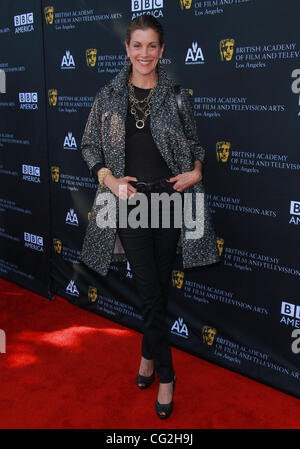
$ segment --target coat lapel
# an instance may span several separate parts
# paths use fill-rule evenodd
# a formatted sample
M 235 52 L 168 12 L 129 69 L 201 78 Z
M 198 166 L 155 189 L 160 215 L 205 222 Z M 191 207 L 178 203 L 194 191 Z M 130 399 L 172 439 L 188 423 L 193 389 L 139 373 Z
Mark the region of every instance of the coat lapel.
M 130 67 L 126 64 L 122 70 L 111 80 L 110 85 L 112 90 L 110 95 L 113 95 L 113 100 L 111 103 L 111 107 L 116 117 L 118 117 L 118 121 L 117 125 L 118 129 L 116 132 L 118 133 L 118 144 L 119 154 L 118 163 L 115 168 L 116 176 L 120 177 L 124 177 L 125 171 L 125 145 L 126 129 L 125 129 L 128 105 L 128 90 L 127 85 L 130 71 Z
M 152 106 L 152 114 L 154 117 L 157 112 L 162 106 L 165 100 L 166 95 L 168 92 L 172 87 L 172 83 L 166 72 L 164 68 L 159 64 L 157 67 L 158 79 L 158 83 L 156 87 Z

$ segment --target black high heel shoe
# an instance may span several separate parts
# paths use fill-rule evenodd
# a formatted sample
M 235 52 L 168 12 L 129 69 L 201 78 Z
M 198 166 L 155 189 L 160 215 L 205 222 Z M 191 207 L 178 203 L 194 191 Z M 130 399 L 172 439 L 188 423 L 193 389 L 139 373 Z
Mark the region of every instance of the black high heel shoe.
M 144 389 L 149 387 L 153 382 L 155 378 L 155 371 L 154 369 L 152 375 L 147 377 L 145 376 L 143 376 L 138 373 L 137 376 L 137 385 L 139 389 Z M 145 385 L 140 385 L 138 384 L 143 384 Z
M 173 398 L 172 401 L 170 403 L 166 404 L 160 404 L 156 398 L 155 406 L 156 412 L 159 417 L 159 418 L 164 419 L 168 418 L 171 414 L 173 409 Z M 176 381 L 176 377 L 174 373 L 173 384 L 173 396 L 174 394 Z M 161 414 L 162 412 L 166 414 Z

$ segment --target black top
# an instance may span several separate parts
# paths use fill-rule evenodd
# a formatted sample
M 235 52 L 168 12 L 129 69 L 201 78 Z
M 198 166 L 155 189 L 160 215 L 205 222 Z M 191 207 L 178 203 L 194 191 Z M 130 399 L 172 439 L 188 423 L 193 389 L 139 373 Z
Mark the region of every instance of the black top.
M 149 181 L 161 177 L 172 178 L 172 173 L 159 151 L 152 137 L 150 127 L 150 116 L 148 116 L 145 122 L 145 126 L 141 129 L 137 129 L 135 119 L 130 110 L 130 103 L 128 100 L 128 106 L 126 124 L 125 151 L 125 172 L 124 176 L 131 176 L 135 177 L 140 181 Z M 151 89 L 145 89 L 134 86 L 135 95 L 137 99 L 141 100 L 147 97 Z M 99 163 L 94 166 L 92 170 L 96 178 L 98 170 L 104 166 Z M 141 117 L 141 113 L 138 109 L 137 112 L 138 116 Z

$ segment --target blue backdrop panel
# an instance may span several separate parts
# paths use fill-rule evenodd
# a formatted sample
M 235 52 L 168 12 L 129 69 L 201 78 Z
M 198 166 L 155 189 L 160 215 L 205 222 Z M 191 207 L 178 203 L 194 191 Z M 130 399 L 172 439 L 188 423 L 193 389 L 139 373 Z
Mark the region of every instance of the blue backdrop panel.
M 0 93 L 0 151 L 1 157 L 0 168 L 1 172 L 0 215 L 1 226 L 0 237 L 0 272 L 2 277 L 19 284 L 50 298 L 50 199 L 49 195 L 48 152 L 46 141 L 44 66 L 43 39 L 40 1 L 29 0 L 25 2 L 0 2 L 1 13 L 0 18 L 0 69 L 4 72 L 6 80 L 6 92 Z

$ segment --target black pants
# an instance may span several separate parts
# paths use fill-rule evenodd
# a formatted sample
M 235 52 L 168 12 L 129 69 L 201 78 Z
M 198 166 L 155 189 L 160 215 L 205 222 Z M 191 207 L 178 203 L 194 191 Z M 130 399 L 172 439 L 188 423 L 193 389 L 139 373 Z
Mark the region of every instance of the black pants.
M 170 200 L 170 228 L 163 228 L 160 218 L 158 228 L 151 228 L 151 196 L 151 192 L 147 192 L 148 206 L 149 228 L 143 228 L 139 227 L 135 229 L 130 227 L 122 228 L 118 227 L 118 233 L 132 271 L 133 276 L 141 301 L 142 314 L 144 322 L 144 329 L 142 343 L 142 356 L 149 360 L 154 359 L 154 364 L 160 383 L 167 383 L 173 380 L 174 374 L 171 349 L 169 341 L 169 333 L 166 323 L 167 302 L 171 281 L 171 273 L 176 254 L 176 248 L 181 229 L 175 228 L 173 219 L 174 211 L 173 202 Z M 165 184 L 151 190 L 160 193 L 165 192 L 174 194 L 175 190 L 171 187 L 174 183 Z M 135 207 L 128 205 L 128 213 Z M 162 206 L 159 210 L 161 218 Z

